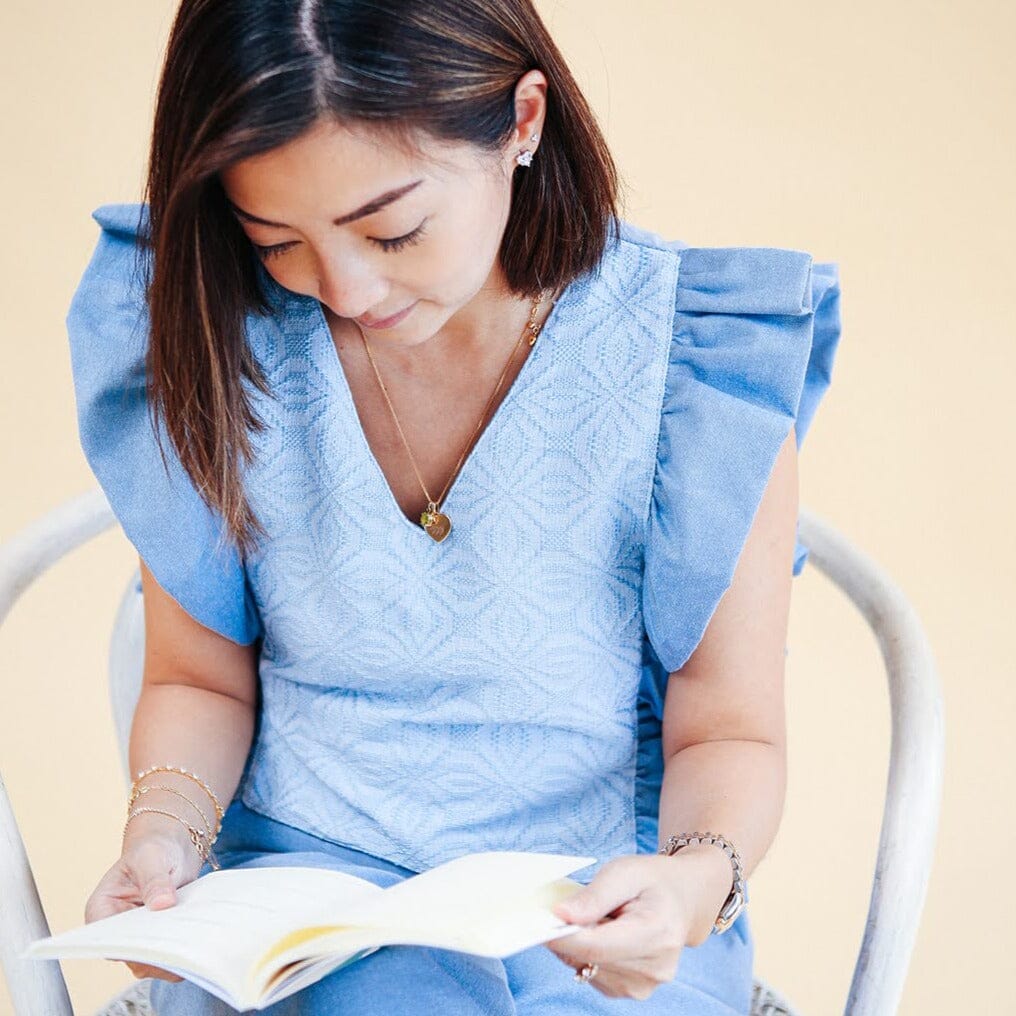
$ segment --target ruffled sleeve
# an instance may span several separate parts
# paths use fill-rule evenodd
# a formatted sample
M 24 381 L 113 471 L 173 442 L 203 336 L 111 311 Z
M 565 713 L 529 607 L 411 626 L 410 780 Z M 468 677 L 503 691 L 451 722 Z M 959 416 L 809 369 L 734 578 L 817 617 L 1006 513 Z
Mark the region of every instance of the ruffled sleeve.
M 231 543 L 219 541 L 225 527 L 220 516 L 205 505 L 182 465 L 160 419 L 160 436 L 169 471 L 164 466 L 150 421 L 145 388 L 145 357 L 148 341 L 148 309 L 144 294 L 143 261 L 149 254 L 141 239 L 147 232 L 147 206 L 139 204 L 103 205 L 91 214 L 102 229 L 96 247 L 75 292 L 66 317 L 80 441 L 84 454 L 126 535 L 162 587 L 198 622 L 238 643 L 249 644 L 261 634 L 261 626 L 241 558 Z
M 829 383 L 840 334 L 838 265 L 815 263 L 806 252 L 774 248 L 682 248 L 680 258 L 672 339 L 661 418 L 656 466 L 646 533 L 643 614 L 647 637 L 667 673 L 680 668 L 695 649 L 732 577 L 779 451 L 793 423 L 799 448 Z M 791 569 L 798 576 L 807 560 L 807 549 L 797 540 Z

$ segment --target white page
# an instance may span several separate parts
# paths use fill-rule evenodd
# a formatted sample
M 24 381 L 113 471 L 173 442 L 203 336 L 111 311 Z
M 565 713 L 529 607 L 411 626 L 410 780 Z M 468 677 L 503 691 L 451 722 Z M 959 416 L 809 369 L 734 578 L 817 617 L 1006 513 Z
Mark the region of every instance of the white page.
M 547 853 L 508 851 L 486 851 L 453 859 L 387 888 L 380 895 L 365 899 L 343 912 L 343 920 L 351 924 L 396 929 L 459 929 L 483 923 L 491 913 L 508 908 L 515 901 L 528 898 L 538 889 L 594 862 L 595 858 Z
M 581 888 L 581 884 L 560 876 L 587 866 L 596 858 L 544 853 L 493 851 L 459 857 L 387 888 L 380 894 L 342 912 L 343 921 L 367 930 L 368 938 L 380 944 L 430 945 L 502 958 L 520 950 L 579 930 L 556 917 L 549 908 Z M 344 953 L 364 943 L 356 931 L 341 930 L 279 951 L 271 958 L 274 968 L 313 955 Z
M 377 930 L 365 932 L 371 944 L 421 944 L 502 956 L 576 930 L 550 913 L 548 906 L 581 886 L 561 877 L 596 861 L 589 857 L 507 851 L 494 851 L 460 857 L 382 890 L 368 881 L 332 869 L 272 866 L 214 871 L 178 889 L 176 906 L 155 912 L 143 906 L 31 943 L 23 957 L 139 959 L 198 980 L 210 991 L 213 980 L 222 990 L 213 992 L 238 1009 L 236 1001 L 250 994 L 250 970 L 273 942 L 304 927 L 336 926 L 336 933 L 304 940 L 273 959 L 279 963 L 337 951 L 336 966 L 368 942 L 354 931 L 338 931 L 341 925 L 351 924 Z M 294 918 L 294 895 L 299 897 L 300 918 Z M 252 981 L 265 983 L 265 972 L 259 971 Z M 282 997 L 291 993 L 286 982 Z
M 352 904 L 382 893 L 382 889 L 363 879 L 330 869 L 292 866 L 269 866 L 215 870 L 177 889 L 177 904 L 159 911 L 142 906 L 33 942 L 22 954 L 23 958 L 98 958 L 137 959 L 165 967 L 170 961 L 207 979 L 213 978 L 230 992 L 238 994 L 253 964 L 275 940 L 295 929 L 316 924 L 334 925 L 338 915 Z
M 357 951 L 349 955 L 342 955 L 313 960 L 306 960 L 301 969 L 283 977 L 269 990 L 265 999 L 258 1008 L 263 1008 L 289 996 L 344 966 L 363 958 L 377 950 L 378 946 L 372 946 Z

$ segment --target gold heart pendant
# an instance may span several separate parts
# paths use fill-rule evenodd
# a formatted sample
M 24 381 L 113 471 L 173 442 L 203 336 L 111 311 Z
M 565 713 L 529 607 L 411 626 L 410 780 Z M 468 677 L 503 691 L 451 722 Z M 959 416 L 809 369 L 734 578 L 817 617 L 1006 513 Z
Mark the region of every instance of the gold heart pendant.
M 437 542 L 443 541 L 448 535 L 451 530 L 451 523 L 448 516 L 438 511 L 424 511 L 421 516 L 421 523 L 428 534 Z

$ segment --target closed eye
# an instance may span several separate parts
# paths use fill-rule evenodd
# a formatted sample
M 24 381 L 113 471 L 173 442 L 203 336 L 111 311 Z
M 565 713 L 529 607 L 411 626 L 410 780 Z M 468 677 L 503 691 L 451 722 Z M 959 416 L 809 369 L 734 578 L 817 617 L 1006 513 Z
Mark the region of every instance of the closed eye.
M 254 248 L 263 259 L 268 259 L 282 253 L 296 245 L 296 241 L 291 241 L 282 244 L 266 246 L 253 244 Z
M 400 250 L 409 245 L 419 243 L 425 232 L 425 226 L 428 220 L 425 218 L 421 224 L 409 233 L 395 238 L 369 238 L 386 252 L 392 252 Z M 280 244 L 266 246 L 253 244 L 254 248 L 262 259 L 268 259 L 279 255 L 296 246 L 299 241 L 291 241 Z
M 426 217 L 421 224 L 409 233 L 400 237 L 388 239 L 370 238 L 386 251 L 397 251 L 410 244 L 418 243 L 422 237 L 425 231 L 425 226 L 428 221 Z

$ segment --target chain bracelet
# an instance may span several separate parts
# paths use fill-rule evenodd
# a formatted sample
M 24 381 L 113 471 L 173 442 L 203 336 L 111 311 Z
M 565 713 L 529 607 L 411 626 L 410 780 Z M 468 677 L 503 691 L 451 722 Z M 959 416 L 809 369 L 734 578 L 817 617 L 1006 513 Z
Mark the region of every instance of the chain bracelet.
M 169 764 L 152 766 L 138 773 L 134 781 L 135 786 L 143 778 L 152 773 L 161 771 L 177 773 L 190 779 L 199 785 L 209 797 L 213 804 L 220 827 L 224 814 L 224 810 L 220 804 L 217 797 L 207 783 L 196 774 L 184 768 Z
M 127 804 L 128 814 L 136 800 L 142 795 L 151 791 L 162 790 L 172 793 L 186 801 L 198 814 L 205 827 L 208 840 L 210 845 L 215 842 L 221 829 L 221 822 L 214 831 L 205 813 L 194 801 L 181 791 L 176 788 L 162 784 L 155 785 L 136 785 Z
M 124 835 L 131 820 L 143 813 L 156 813 L 171 817 L 182 823 L 187 828 L 192 843 L 195 847 L 202 861 L 207 861 L 215 871 L 221 867 L 211 850 L 211 843 L 207 841 L 205 834 L 194 826 L 181 816 L 173 812 L 153 807 L 143 806 L 134 809 L 128 816 L 124 826 Z

